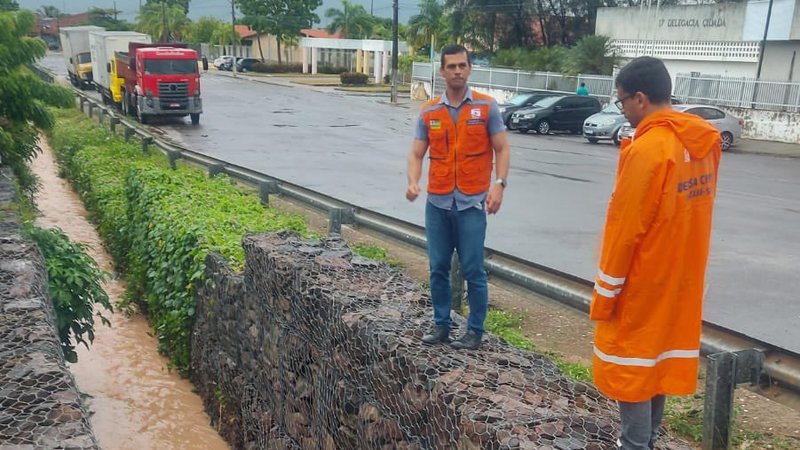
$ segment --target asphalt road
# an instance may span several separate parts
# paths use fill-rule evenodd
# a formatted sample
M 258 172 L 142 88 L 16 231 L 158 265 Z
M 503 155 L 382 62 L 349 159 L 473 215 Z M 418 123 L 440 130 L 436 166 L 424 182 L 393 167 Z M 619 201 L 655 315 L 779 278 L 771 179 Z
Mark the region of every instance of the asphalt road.
M 422 225 L 424 200 L 410 203 L 405 200 L 405 162 L 417 113 L 415 105 L 393 106 L 378 98 L 350 96 L 306 88 L 266 84 L 209 74 L 202 79 L 204 110 L 199 127 L 188 125 L 188 119 L 170 120 L 156 126 L 188 147 L 331 195 L 349 202 Z M 800 276 L 796 273 L 800 265 L 800 159 L 747 154 L 725 153 L 722 161 L 707 282 L 705 320 L 800 354 Z M 489 219 L 488 246 L 591 280 L 595 277 L 600 234 L 616 168 L 618 149 L 611 145 L 590 145 L 579 137 L 511 134 L 512 168 L 502 210 Z M 44 65 L 64 73 L 59 55 L 46 57 Z

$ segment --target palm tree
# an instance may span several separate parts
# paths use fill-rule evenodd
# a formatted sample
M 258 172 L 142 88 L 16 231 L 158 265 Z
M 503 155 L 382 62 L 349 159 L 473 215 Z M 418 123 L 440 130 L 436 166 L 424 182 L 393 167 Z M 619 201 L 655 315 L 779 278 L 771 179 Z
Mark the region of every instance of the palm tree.
M 45 18 L 58 18 L 64 16 L 57 7 L 53 6 L 43 6 L 36 11 L 41 16 Z
M 342 0 L 343 9 L 330 8 L 325 12 L 326 17 L 332 19 L 327 29 L 331 34 L 341 31 L 344 38 L 365 38 L 370 35 L 374 22 L 372 17 L 368 14 L 363 6 L 351 3 L 347 0 Z
M 418 5 L 420 13 L 415 15 L 410 19 L 407 31 L 407 37 L 413 46 L 416 48 L 434 44 L 437 33 L 440 33 L 443 14 L 443 7 L 438 0 L 422 0 Z
M 141 8 L 136 19 L 136 30 L 143 33 L 149 34 L 155 38 L 165 40 L 178 40 L 182 37 L 190 22 L 182 6 L 177 4 L 171 5 L 155 3 L 149 3 Z M 164 26 L 166 21 L 166 30 Z

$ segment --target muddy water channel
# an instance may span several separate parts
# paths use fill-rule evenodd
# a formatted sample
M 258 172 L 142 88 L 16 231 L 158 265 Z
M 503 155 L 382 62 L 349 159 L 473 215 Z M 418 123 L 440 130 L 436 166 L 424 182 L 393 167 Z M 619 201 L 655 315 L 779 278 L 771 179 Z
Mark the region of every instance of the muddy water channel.
M 128 317 L 120 313 L 109 315 L 112 324 L 110 328 L 96 321 L 95 326 L 96 338 L 90 350 L 78 346 L 78 363 L 70 366 L 81 391 L 88 395 L 87 403 L 93 415 L 91 421 L 102 448 L 106 450 L 228 450 L 228 446 L 211 426 L 200 399 L 193 391 L 190 382 L 167 369 L 167 360 L 157 352 L 157 340 L 151 336 L 147 320 L 140 315 Z M 57 226 L 64 230 L 73 241 L 88 244 L 91 255 L 105 271 L 111 272 L 112 268 L 110 257 L 103 248 L 95 229 L 86 219 L 87 214 L 80 201 L 67 182 L 57 177 L 57 171 L 50 149 L 43 145 L 44 151 L 33 164 L 34 170 L 41 179 L 42 185 L 37 201 L 41 214 L 39 225 L 43 227 Z M 110 279 L 104 285 L 113 304 L 124 294 L 125 286 L 121 280 Z

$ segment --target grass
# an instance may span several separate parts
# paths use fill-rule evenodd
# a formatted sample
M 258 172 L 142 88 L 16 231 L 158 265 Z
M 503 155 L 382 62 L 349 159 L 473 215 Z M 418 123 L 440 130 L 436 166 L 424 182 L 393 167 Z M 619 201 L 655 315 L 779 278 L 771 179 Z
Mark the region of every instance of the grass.
M 365 258 L 384 262 L 394 268 L 403 268 L 404 264 L 399 260 L 390 256 L 386 248 L 385 248 L 373 243 L 358 243 L 350 245 L 354 253 Z
M 487 315 L 485 326 L 486 330 L 502 338 L 510 345 L 519 349 L 541 353 L 549 357 L 564 374 L 575 381 L 588 383 L 592 383 L 592 371 L 590 367 L 580 363 L 566 361 L 561 354 L 549 351 L 543 351 L 537 348 L 533 341 L 526 337 L 523 332 L 521 326 L 524 319 L 523 315 L 512 313 L 498 309 L 490 309 Z

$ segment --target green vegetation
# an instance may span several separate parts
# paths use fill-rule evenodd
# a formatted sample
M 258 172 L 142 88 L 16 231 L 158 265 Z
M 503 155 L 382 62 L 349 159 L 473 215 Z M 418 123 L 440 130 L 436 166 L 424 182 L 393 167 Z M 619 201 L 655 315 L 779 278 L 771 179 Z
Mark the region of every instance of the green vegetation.
M 48 105 L 63 107 L 72 106 L 74 99 L 73 95 L 65 88 L 46 83 L 37 78 L 26 66 L 32 64 L 46 54 L 46 45 L 41 39 L 26 37 L 34 22 L 33 16 L 28 10 L 14 13 L 0 13 L 0 164 L 10 167 L 18 178 L 23 195 L 30 196 L 36 191 L 37 179 L 30 170 L 29 163 L 40 150 L 38 146 L 39 132 L 51 128 L 54 124 L 53 117 L 47 109 Z
M 563 356 L 557 353 L 548 351 L 542 351 L 536 347 L 532 340 L 524 336 L 521 326 L 524 316 L 497 309 L 490 309 L 485 324 L 485 329 L 490 332 L 502 338 L 511 346 L 525 350 L 541 353 L 547 356 L 568 376 L 576 381 L 588 383 L 592 383 L 592 375 L 591 368 L 582 364 L 569 362 L 564 360 Z
M 602 36 L 587 36 L 579 41 L 572 47 L 568 48 L 563 46 L 541 47 L 533 51 L 520 48 L 505 49 L 497 51 L 492 59 L 492 64 L 496 66 L 512 67 L 530 71 L 538 71 L 561 72 L 571 75 L 575 75 L 583 73 L 588 74 L 611 75 L 615 64 L 619 63 L 618 52 L 612 45 L 609 38 Z
M 73 363 L 77 362 L 76 344 L 83 344 L 88 349 L 90 344 L 94 339 L 94 318 L 95 314 L 104 324 L 111 326 L 110 322 L 99 311 L 94 312 L 95 305 L 112 312 L 112 307 L 101 283 L 108 275 L 100 269 L 94 259 L 87 254 L 85 245 L 71 242 L 68 236 L 59 228 L 43 229 L 27 224 L 24 233 L 39 246 L 45 261 L 48 277 L 50 298 L 55 308 L 57 320 L 57 327 L 62 348 L 66 360 Z
M 136 300 L 147 312 L 159 340 L 160 350 L 169 356 L 173 364 L 184 374 L 189 368 L 189 341 L 195 309 L 195 295 L 199 286 L 205 281 L 205 258 L 211 250 L 221 253 L 235 270 L 243 267 L 245 256 L 240 242 L 246 234 L 289 229 L 306 235 L 306 225 L 301 217 L 264 208 L 256 195 L 235 186 L 225 175 L 209 179 L 204 172 L 180 165 L 173 171 L 160 154 L 143 154 L 138 144 L 125 142 L 119 137 L 99 127 L 75 111 L 57 112 L 58 126 L 51 134 L 51 141 L 61 170 L 82 197 L 118 267 L 125 269 L 129 283 L 127 296 Z

